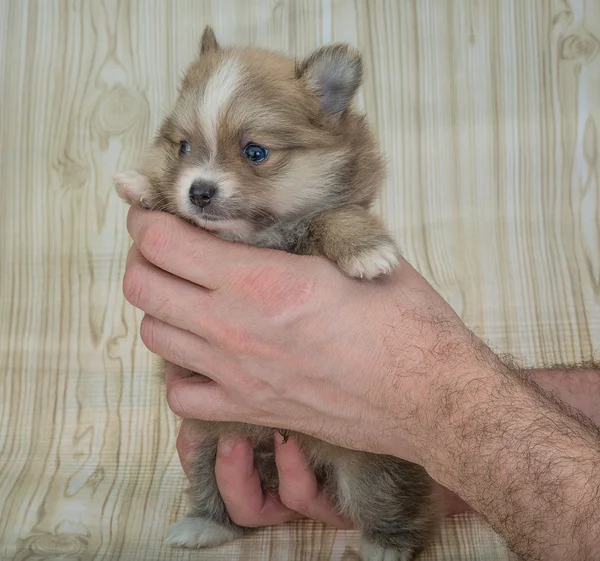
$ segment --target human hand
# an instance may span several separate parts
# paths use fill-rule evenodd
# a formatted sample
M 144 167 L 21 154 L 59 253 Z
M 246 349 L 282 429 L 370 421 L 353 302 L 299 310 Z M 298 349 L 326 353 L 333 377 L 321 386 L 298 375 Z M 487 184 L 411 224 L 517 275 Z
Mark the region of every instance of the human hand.
M 238 421 L 299 431 L 345 447 L 392 454 L 421 464 L 435 428 L 437 414 L 444 406 L 446 394 L 465 382 L 461 377 L 477 360 L 477 344 L 451 308 L 411 266 L 404 262 L 399 272 L 377 282 L 362 282 L 348 278 L 326 260 L 249 247 L 224 241 L 171 215 L 130 208 L 127 227 L 135 243 L 129 254 L 123 292 L 131 303 L 146 312 L 141 328 L 142 341 L 156 354 L 191 371 L 206 374 L 215 383 L 199 383 L 197 377 L 181 374 L 181 369 L 167 369 L 167 399 L 172 410 L 181 417 Z

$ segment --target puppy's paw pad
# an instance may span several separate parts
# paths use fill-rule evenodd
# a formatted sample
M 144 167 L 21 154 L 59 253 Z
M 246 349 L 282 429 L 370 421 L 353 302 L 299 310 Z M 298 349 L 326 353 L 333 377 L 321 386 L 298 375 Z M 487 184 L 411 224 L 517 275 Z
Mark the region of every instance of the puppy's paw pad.
M 168 544 L 174 546 L 190 548 L 199 548 L 215 546 L 219 544 L 227 542 L 241 536 L 240 532 L 233 528 L 225 527 L 206 519 L 200 518 L 188 517 L 172 525 L 169 529 L 167 539 Z
M 134 170 L 129 170 L 116 174 L 113 178 L 117 194 L 124 200 L 130 204 L 139 204 L 143 206 L 143 198 L 148 189 L 148 182 L 146 178 L 138 172 Z
M 398 252 L 395 246 L 391 242 L 374 249 L 367 250 L 344 259 L 337 264 L 350 276 L 357 278 L 365 278 L 369 280 L 376 278 L 382 275 L 390 274 L 399 264 Z

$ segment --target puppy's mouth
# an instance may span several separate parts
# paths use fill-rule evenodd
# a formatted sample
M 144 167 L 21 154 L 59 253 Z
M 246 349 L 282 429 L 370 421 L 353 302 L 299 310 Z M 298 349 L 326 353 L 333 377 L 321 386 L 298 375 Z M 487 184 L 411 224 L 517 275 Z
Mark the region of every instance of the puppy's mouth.
M 211 222 L 221 222 L 225 220 L 223 217 L 218 216 L 209 214 L 205 212 L 199 212 L 201 213 L 196 213 L 197 218 L 202 221 Z
M 245 208 L 238 205 L 232 205 L 232 208 L 226 208 L 218 207 L 212 208 L 211 204 L 209 207 L 200 209 L 188 209 L 187 217 L 194 223 L 203 228 L 211 231 L 220 232 L 234 232 L 243 233 L 256 232 L 268 228 L 279 222 L 279 218 L 266 208 L 257 209 Z
M 201 228 L 217 233 L 222 232 L 247 232 L 249 229 L 249 225 L 247 221 L 243 219 L 225 218 L 209 214 L 205 212 L 195 213 L 189 217 L 191 221 Z

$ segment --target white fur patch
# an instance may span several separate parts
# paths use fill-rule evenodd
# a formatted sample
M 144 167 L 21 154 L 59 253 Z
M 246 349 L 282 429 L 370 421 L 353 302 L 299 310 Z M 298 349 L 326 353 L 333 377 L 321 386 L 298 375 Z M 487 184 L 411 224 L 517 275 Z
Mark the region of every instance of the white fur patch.
M 221 526 L 209 520 L 201 518 L 187 517 L 170 526 L 166 542 L 170 545 L 191 548 L 198 548 L 214 546 L 234 539 L 240 537 L 240 533 L 234 529 Z
M 238 58 L 234 57 L 229 57 L 221 64 L 210 78 L 205 89 L 200 108 L 200 122 L 204 127 L 207 140 L 211 149 L 211 153 L 215 155 L 217 148 L 217 139 L 220 111 L 225 107 L 236 92 L 241 76 L 241 64 Z
M 222 110 L 226 107 L 235 94 L 242 77 L 242 67 L 239 59 L 234 56 L 225 59 L 209 79 L 200 102 L 198 118 L 203 128 L 210 151 L 210 160 L 203 165 L 185 170 L 178 179 L 177 186 L 177 198 L 179 210 L 183 215 L 188 216 L 196 220 L 197 209 L 194 209 L 189 199 L 189 191 L 193 182 L 198 179 L 210 182 L 214 182 L 217 186 L 221 200 L 226 200 L 234 190 L 230 177 L 214 168 L 214 160 L 218 147 L 217 143 L 218 139 L 219 121 Z M 210 223 L 201 220 L 200 226 L 208 228 Z
M 363 541 L 361 545 L 361 556 L 363 561 L 410 561 L 412 555 L 409 551 L 401 552 L 397 550 L 387 549 L 372 543 Z
M 396 248 L 392 243 L 388 243 L 376 249 L 366 251 L 337 264 L 349 275 L 356 278 L 365 278 L 369 280 L 373 279 L 382 275 L 389 274 L 399 265 L 398 253 Z

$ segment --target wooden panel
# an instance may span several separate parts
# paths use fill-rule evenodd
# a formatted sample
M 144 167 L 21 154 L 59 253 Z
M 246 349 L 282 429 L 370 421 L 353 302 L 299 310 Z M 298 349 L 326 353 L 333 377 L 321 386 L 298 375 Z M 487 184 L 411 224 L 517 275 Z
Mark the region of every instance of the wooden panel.
M 367 71 L 361 101 L 386 148 L 390 177 L 379 207 L 409 258 L 456 308 L 468 325 L 503 349 L 536 364 L 585 359 L 600 349 L 600 161 L 598 143 L 600 116 L 600 1 L 356 0 L 176 0 L 5 0 L 0 3 L 0 192 L 0 384 L 0 553 L 3 559 L 355 559 L 356 536 L 307 522 L 266 531 L 209 553 L 173 551 L 163 545 L 164 528 L 181 514 L 184 482 L 174 449 L 177 425 L 150 374 L 150 358 L 138 339 L 139 316 L 121 297 L 121 278 L 129 242 L 125 230 L 125 206 L 112 194 L 111 173 L 132 165 L 174 97 L 178 75 L 193 56 L 202 27 L 211 22 L 222 42 L 254 43 L 300 55 L 327 41 L 348 40 L 363 50 Z M 467 516 L 449 522 L 441 538 L 424 559 L 506 559 L 501 543 L 480 520 Z

